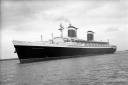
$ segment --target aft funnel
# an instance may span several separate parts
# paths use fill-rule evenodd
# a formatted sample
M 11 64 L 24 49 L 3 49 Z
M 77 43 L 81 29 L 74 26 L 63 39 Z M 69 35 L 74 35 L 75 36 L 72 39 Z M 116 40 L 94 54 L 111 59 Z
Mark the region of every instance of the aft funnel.
M 92 31 L 88 31 L 87 34 L 87 41 L 93 41 L 94 39 L 94 32 Z

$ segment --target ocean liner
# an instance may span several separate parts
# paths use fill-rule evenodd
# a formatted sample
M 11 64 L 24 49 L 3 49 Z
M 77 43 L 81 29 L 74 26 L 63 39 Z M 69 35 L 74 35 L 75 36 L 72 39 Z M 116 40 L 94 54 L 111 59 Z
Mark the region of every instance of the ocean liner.
M 78 39 L 77 36 L 77 30 L 79 29 L 70 24 L 67 28 L 66 26 L 67 32 L 67 37 L 64 37 L 63 34 L 63 30 L 65 29 L 60 23 L 60 27 L 59 29 L 61 33 L 61 36 L 59 37 L 52 37 L 52 39 L 48 41 L 35 41 L 37 42 L 20 41 L 14 40 L 12 41 L 14 45 L 15 49 L 15 54 L 16 52 L 21 63 L 25 62 L 30 61 L 42 60 L 50 58 L 56 58 L 71 57 L 80 55 L 97 54 L 101 54 L 114 53 L 116 51 L 117 47 L 114 45 L 109 44 L 109 42 L 95 41 L 94 38 L 94 32 L 92 31 L 87 31 L 87 40 L 82 39 Z

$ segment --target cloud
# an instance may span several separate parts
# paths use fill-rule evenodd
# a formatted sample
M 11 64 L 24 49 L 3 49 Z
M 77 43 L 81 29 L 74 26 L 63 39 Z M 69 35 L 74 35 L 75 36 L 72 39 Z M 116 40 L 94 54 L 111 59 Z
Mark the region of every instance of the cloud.
M 44 25 L 44 23 L 64 22 L 69 23 L 82 23 L 88 25 L 93 25 L 91 24 L 100 25 L 105 25 L 109 24 L 113 25 L 114 24 L 118 24 L 122 23 L 123 24 L 127 22 L 128 21 L 127 16 L 128 16 L 127 13 L 128 6 L 126 6 L 125 2 L 121 2 L 117 0 L 115 1 L 111 0 L 113 1 L 90 0 L 92 1 L 85 0 L 87 1 L 80 0 L 80 1 L 75 0 L 75 1 L 70 0 L 65 2 L 66 1 L 61 0 L 61 1 L 56 0 L 54 1 L 49 1 L 51 0 L 45 1 L 40 0 L 38 1 L 19 1 L 21 2 L 15 1 L 7 1 L 3 2 L 2 11 L 2 22 L 4 27 L 2 28 L 9 28 L 11 25 L 18 29 L 25 27 L 28 22 L 31 26 L 35 25 L 33 23 L 43 23 L 40 25 Z M 27 29 L 26 27 L 25 29 Z M 22 26 L 23 25 L 25 26 Z
M 114 32 L 119 31 L 121 30 L 117 27 L 110 27 L 106 29 L 105 32 Z
M 71 19 L 70 21 L 71 17 L 72 17 L 78 14 L 80 10 L 84 8 L 85 4 L 80 1 L 81 2 L 77 2 L 73 1 L 75 2 L 68 2 L 68 3 L 64 5 L 63 2 L 59 3 L 63 6 L 54 7 L 49 9 L 42 12 L 42 14 L 45 14 L 43 15 L 49 19 L 56 21 L 63 21 L 69 23 L 71 23 Z

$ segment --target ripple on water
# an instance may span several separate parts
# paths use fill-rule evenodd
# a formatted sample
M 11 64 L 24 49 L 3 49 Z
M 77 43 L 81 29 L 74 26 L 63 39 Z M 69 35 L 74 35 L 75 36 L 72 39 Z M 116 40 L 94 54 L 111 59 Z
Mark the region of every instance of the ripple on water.
M 128 85 L 128 56 L 127 58 L 128 54 L 127 52 L 125 53 L 121 53 L 105 55 L 90 56 L 75 58 L 64 59 L 47 61 L 37 62 L 33 63 L 21 64 L 18 63 L 18 60 L 2 61 L 0 61 L 1 66 L 0 79 L 0 84 L 3 85 Z

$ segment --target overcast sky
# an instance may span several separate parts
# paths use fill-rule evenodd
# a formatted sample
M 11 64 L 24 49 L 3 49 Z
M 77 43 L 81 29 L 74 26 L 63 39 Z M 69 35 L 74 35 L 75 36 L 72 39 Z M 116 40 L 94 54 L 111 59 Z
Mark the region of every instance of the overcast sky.
M 51 33 L 55 34 L 53 35 L 55 36 L 59 36 L 60 32 L 58 31 L 59 25 L 61 22 L 65 28 L 66 27 L 67 27 L 69 23 L 70 23 L 78 28 L 78 38 L 85 39 L 86 39 L 86 32 L 89 30 L 93 30 L 95 33 L 95 40 L 101 41 L 99 40 L 105 41 L 109 40 L 111 44 L 114 44 L 118 46 L 118 50 L 124 50 L 128 49 L 128 1 L 126 0 L 1 0 L 1 22 L 2 20 L 1 27 L 1 41 L 2 45 L 0 48 L 2 48 L 1 51 L 2 55 L 1 57 L 2 59 L 9 58 L 14 58 L 18 56 L 12 52 L 14 52 L 14 48 L 11 40 L 38 41 L 40 40 L 40 36 L 42 33 L 43 37 L 43 40 L 47 40 L 51 38 Z

